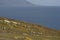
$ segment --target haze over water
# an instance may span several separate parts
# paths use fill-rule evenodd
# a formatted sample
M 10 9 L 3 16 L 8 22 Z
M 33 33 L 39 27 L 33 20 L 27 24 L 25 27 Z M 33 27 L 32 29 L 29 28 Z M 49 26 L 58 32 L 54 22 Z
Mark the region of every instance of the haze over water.
M 16 19 L 21 20 L 23 20 L 29 22 L 43 25 L 48 27 L 51 28 L 59 29 L 60 31 L 60 7 L 45 7 L 47 6 L 43 7 L 42 6 L 40 7 L 0 7 L 0 16 L 3 17 L 7 17 Z

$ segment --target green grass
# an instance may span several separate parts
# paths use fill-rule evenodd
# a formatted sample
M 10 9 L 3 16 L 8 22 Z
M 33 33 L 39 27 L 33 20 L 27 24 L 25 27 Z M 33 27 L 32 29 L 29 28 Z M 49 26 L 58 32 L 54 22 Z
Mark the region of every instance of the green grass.
M 45 27 L 41 25 L 33 24 L 21 21 L 11 19 L 5 18 L 0 18 L 0 20 L 3 20 L 1 21 L 0 22 L 0 40 L 60 40 L 60 31 L 59 33 L 60 30 L 56 30 L 48 28 Z M 8 20 L 12 23 L 7 23 L 3 21 L 6 20 Z M 10 21 L 13 21 L 18 23 L 19 24 L 15 24 Z

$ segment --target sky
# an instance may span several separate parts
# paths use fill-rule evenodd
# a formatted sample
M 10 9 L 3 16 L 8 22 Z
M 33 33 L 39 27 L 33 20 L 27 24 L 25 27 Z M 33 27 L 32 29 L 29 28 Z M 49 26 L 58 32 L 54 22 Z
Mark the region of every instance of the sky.
M 26 0 L 34 4 L 41 6 L 60 6 L 60 0 Z
M 60 0 L 0 0 L 0 6 L 38 6 L 36 5 L 41 6 L 60 6 Z

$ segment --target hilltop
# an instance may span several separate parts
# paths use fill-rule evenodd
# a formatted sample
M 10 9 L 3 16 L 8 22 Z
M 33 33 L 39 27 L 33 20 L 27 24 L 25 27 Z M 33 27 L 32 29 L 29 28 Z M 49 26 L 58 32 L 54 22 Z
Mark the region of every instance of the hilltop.
M 43 26 L 41 25 L 29 23 L 18 20 L 7 18 L 0 17 L 0 40 L 60 40 L 60 30 L 51 29 Z
M 4 7 L 32 7 L 37 6 L 31 3 L 26 0 L 0 0 L 0 8 L 1 6 Z

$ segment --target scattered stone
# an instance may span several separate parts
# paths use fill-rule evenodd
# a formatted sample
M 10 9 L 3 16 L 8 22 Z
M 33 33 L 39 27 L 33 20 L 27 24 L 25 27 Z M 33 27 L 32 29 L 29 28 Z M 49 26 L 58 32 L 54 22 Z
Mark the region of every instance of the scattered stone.
M 5 21 L 3 22 L 10 23 L 10 21 L 8 20 L 3 20 Z

